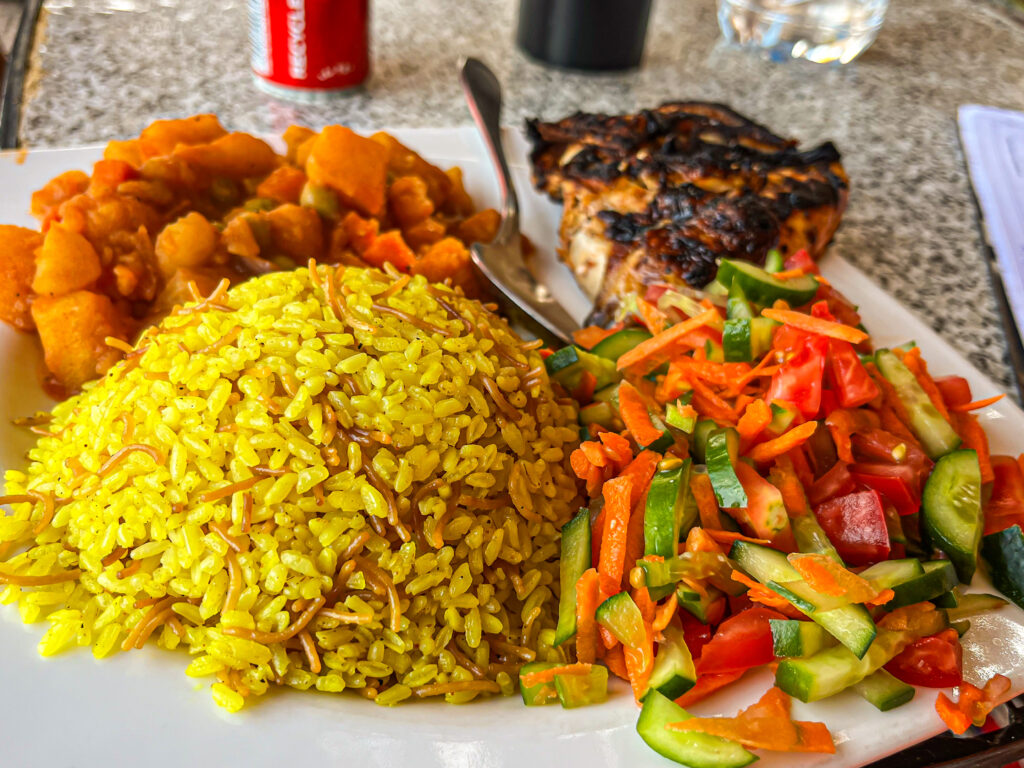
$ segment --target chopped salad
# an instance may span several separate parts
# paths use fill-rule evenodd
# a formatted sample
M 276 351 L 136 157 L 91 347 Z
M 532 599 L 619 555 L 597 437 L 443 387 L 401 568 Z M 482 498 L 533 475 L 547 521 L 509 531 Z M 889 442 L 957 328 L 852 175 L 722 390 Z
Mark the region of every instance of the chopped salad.
M 785 260 L 773 251 L 764 267 L 722 259 L 716 281 L 702 292 L 658 284 L 627 305 L 617 325 L 579 330 L 574 345 L 547 353 L 547 371 L 581 403 L 582 442 L 570 461 L 591 502 L 562 528 L 559 619 L 554 643 L 576 650 L 573 664 L 532 663 L 521 670 L 520 685 L 525 704 L 576 707 L 605 700 L 609 673 L 628 682 L 641 708 L 637 730 L 649 746 L 667 758 L 698 768 L 731 768 L 755 761 L 753 750 L 835 752 L 833 739 L 824 723 L 792 720 L 791 697 L 810 703 L 850 689 L 883 712 L 909 702 L 921 687 L 959 690 L 956 702 L 940 691 L 935 708 L 954 732 L 981 725 L 1012 684 L 999 674 L 979 689 L 964 680 L 960 641 L 974 614 L 1005 606 L 1004 598 L 966 592 L 982 556 L 998 589 L 1024 607 L 1024 457 L 992 456 L 975 412 L 999 399 L 974 400 L 965 378 L 933 378 L 916 345 L 874 350 L 855 307 L 830 285 L 804 251 Z M 775 665 L 775 686 L 733 717 L 693 717 L 687 707 L 763 665 Z

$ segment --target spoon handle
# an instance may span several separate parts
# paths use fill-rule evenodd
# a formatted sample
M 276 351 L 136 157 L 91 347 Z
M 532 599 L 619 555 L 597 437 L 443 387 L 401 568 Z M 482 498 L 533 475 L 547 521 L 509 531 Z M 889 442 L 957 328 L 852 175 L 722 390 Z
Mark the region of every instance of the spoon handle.
M 519 234 L 519 205 L 501 142 L 500 115 L 502 100 L 500 84 L 493 72 L 481 61 L 475 58 L 467 58 L 462 66 L 460 78 L 472 116 L 483 138 L 493 165 L 498 172 L 502 223 L 494 242 L 509 242 Z

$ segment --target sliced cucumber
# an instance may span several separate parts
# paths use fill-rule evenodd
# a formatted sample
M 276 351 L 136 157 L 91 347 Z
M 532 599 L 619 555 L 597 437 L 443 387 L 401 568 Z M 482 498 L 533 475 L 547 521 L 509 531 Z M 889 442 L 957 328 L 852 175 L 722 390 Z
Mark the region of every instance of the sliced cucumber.
M 586 351 L 574 345 L 570 345 L 557 351 L 545 360 L 545 366 L 552 379 L 557 381 L 570 391 L 577 387 L 584 371 L 588 371 L 596 377 L 595 388 L 599 390 L 618 381 L 620 377 L 615 362 Z
M 776 300 L 783 299 L 792 306 L 802 305 L 812 300 L 818 291 L 818 282 L 813 276 L 807 275 L 783 281 L 775 278 L 765 270 L 749 262 L 727 259 L 723 258 L 719 264 L 717 279 L 724 285 L 740 285 L 748 299 L 763 306 L 771 306 Z
M 773 640 L 774 655 L 779 658 L 796 657 L 807 657 L 825 648 L 835 644 L 834 639 L 820 626 L 810 621 L 803 621 L 783 619 L 770 619 L 770 624 Z
M 696 422 L 693 432 L 692 440 L 690 442 L 690 449 L 694 459 L 698 464 L 706 464 L 706 449 L 708 438 L 712 432 L 718 428 L 717 424 L 712 420 L 708 419 L 701 419 Z
M 894 597 L 890 602 L 885 604 L 886 610 L 892 610 L 896 608 L 934 599 L 947 592 L 958 584 L 955 568 L 949 560 L 922 562 L 923 573 L 904 582 L 893 584 L 889 587 L 894 590 Z
M 676 556 L 689 486 L 691 463 L 690 459 L 685 459 L 676 466 L 657 471 L 651 481 L 648 491 L 644 517 L 644 527 L 645 555 L 657 555 L 666 559 Z M 689 527 L 695 521 L 689 520 Z
M 564 708 L 568 709 L 601 703 L 607 700 L 608 694 L 608 670 L 605 666 L 594 664 L 587 675 L 555 675 L 554 686 L 558 700 Z
M 912 686 L 899 680 L 883 669 L 880 669 L 852 686 L 855 692 L 878 709 L 884 712 L 898 707 L 911 701 L 917 690 Z
M 902 559 L 882 561 L 871 566 L 860 572 L 861 578 L 869 581 L 879 590 L 891 588 L 910 581 L 924 574 L 925 570 L 920 561 L 915 558 Z
M 773 435 L 777 436 L 782 434 L 788 430 L 798 415 L 798 411 L 794 406 L 777 401 L 773 401 L 770 406 L 772 413 L 772 420 L 767 427 L 767 431 Z
M 953 609 L 957 607 L 958 603 L 958 596 L 953 589 L 938 596 L 930 601 L 938 608 L 945 609 Z
M 582 575 L 591 565 L 591 527 L 589 510 L 584 508 L 561 528 L 561 551 L 559 564 L 560 596 L 558 621 L 554 641 L 555 647 L 574 636 L 576 631 L 576 585 Z
M 791 518 L 791 525 L 798 550 L 803 553 L 817 553 L 824 554 L 842 565 L 843 561 L 825 532 L 821 527 L 813 513 L 800 515 Z
M 781 324 L 768 318 L 762 317 L 755 317 L 750 320 L 751 346 L 752 359 L 759 359 L 772 348 L 773 339 L 775 331 Z
M 526 706 L 541 706 L 557 702 L 559 698 L 553 682 L 540 683 L 528 687 L 522 684 L 522 680 L 526 675 L 560 666 L 559 662 L 531 662 L 523 665 L 520 669 L 520 689 L 523 701 Z
M 693 433 L 696 423 L 695 411 L 689 410 L 688 415 L 684 415 L 682 410 L 674 403 L 668 403 L 666 407 L 666 412 L 665 421 L 668 426 L 679 430 L 685 434 L 689 435 Z
M 984 520 L 981 501 L 981 476 L 977 453 L 972 450 L 958 450 L 943 456 L 937 461 L 926 483 L 922 496 L 922 520 L 923 530 L 929 543 L 946 553 L 955 566 L 960 582 L 969 584 L 975 571 Z
M 997 610 L 1007 605 L 1008 601 L 1001 597 L 995 595 L 980 593 L 961 594 L 955 590 L 951 593 L 958 596 L 956 606 L 946 609 L 947 617 L 950 622 L 958 621 L 964 618 L 982 612 Z
M 754 317 L 754 313 L 749 302 L 745 292 L 740 282 L 733 282 L 729 289 L 727 304 L 727 320 L 749 320 Z
M 725 362 L 750 362 L 753 356 L 752 339 L 752 328 L 750 319 L 743 318 L 725 320 L 723 334 L 723 353 Z
M 608 402 L 593 402 L 580 409 L 578 418 L 581 425 L 587 426 L 596 423 L 607 429 L 614 429 L 619 419 L 617 410 Z
M 877 634 L 877 628 L 869 613 L 862 605 L 849 603 L 836 605 L 841 599 L 819 594 L 808 586 L 782 553 L 764 546 L 741 541 L 736 541 L 731 548 L 730 557 L 746 573 L 793 603 L 795 607 L 821 626 L 859 658 L 866 652 Z
M 733 464 L 736 460 L 739 441 L 738 434 L 733 428 L 719 428 L 709 433 L 705 450 L 706 463 L 710 480 L 720 507 L 729 508 L 747 507 L 748 502 L 747 495 L 736 474 Z
M 757 760 L 756 756 L 737 743 L 726 739 L 694 731 L 680 732 L 667 729 L 668 724 L 689 719 L 691 715 L 671 700 L 653 689 L 644 697 L 642 710 L 637 722 L 637 732 L 653 750 L 664 757 L 692 768 L 742 768 Z
M 778 249 L 770 249 L 766 256 L 764 268 L 767 273 L 772 274 L 783 271 L 785 267 L 785 258 Z
M 617 639 L 625 645 L 635 648 L 640 647 L 644 640 L 645 633 L 642 616 L 638 607 L 628 593 L 623 592 L 612 596 L 599 605 L 596 611 L 596 619 L 599 624 L 604 627 Z
M 1020 525 L 1014 525 L 1008 528 L 984 537 L 983 544 L 983 554 L 988 564 L 993 584 L 1004 594 L 1019 606 L 1024 607 L 1024 534 Z
M 927 454 L 934 460 L 954 450 L 960 445 L 961 439 L 949 423 L 937 409 L 914 375 L 892 351 L 880 350 L 876 353 L 875 361 L 879 371 L 893 386 L 900 400 L 906 409 L 910 419 L 911 427 L 921 442 Z
M 676 594 L 680 608 L 684 609 L 704 624 L 708 624 L 711 616 L 711 609 L 719 600 L 724 598 L 724 593 L 712 586 L 707 586 L 703 594 L 689 587 L 684 583 L 680 583 L 676 589 Z
M 856 684 L 879 669 L 907 646 L 914 638 L 908 633 L 882 630 L 877 636 L 863 656 L 859 658 L 844 646 L 838 646 L 821 651 L 807 658 L 797 659 L 785 659 L 779 663 L 776 673 L 776 684 L 785 692 L 805 702 L 813 702 L 836 694 L 848 687 Z
M 637 327 L 630 327 L 621 330 L 605 338 L 596 344 L 590 351 L 594 355 L 614 361 L 618 360 L 620 356 L 652 337 L 651 333 L 645 329 Z
M 682 631 L 674 626 L 670 625 L 662 631 L 664 641 L 658 643 L 654 666 L 648 684 L 648 690 L 654 690 L 670 699 L 676 699 L 692 687 L 697 679 L 693 660 Z

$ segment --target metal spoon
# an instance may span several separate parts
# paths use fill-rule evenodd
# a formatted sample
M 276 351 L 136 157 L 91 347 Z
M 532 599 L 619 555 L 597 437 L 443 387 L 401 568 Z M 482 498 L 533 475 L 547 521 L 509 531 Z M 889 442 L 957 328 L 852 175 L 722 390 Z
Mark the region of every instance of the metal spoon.
M 501 200 L 500 210 L 502 222 L 492 243 L 473 243 L 470 250 L 473 261 L 479 272 L 500 292 L 506 311 L 512 310 L 518 319 L 524 320 L 541 337 L 553 337 L 563 344 L 572 343 L 572 332 L 580 326 L 566 311 L 545 286 L 538 282 L 528 269 L 524 261 L 520 234 L 518 202 L 502 147 L 500 132 L 501 89 L 497 78 L 484 63 L 474 58 L 468 58 L 462 63 L 460 78 L 471 113 L 484 141 L 498 177 Z

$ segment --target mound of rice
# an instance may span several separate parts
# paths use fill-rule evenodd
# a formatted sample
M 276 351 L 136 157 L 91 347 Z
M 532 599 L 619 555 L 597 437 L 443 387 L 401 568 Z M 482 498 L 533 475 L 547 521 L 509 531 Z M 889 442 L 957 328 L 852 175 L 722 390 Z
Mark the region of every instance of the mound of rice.
M 526 660 L 563 660 L 563 651 L 551 647 L 558 595 L 558 531 L 579 500 L 567 459 L 578 440 L 575 404 L 554 394 L 535 343 L 525 343 L 495 314 L 444 286 L 370 269 L 322 267 L 266 275 L 185 307 L 145 333 L 133 352 L 99 381 L 55 408 L 26 470 L 6 472 L 8 516 L 0 518 L 0 602 L 17 604 L 24 622 L 50 621 L 38 650 L 47 656 L 72 646 L 91 646 L 96 657 L 143 646 L 148 637 L 167 650 L 184 645 L 193 656 L 187 675 L 218 677 L 211 690 L 217 703 L 233 711 L 274 683 L 333 692 L 352 688 L 384 705 L 435 694 L 460 703 L 484 693 L 512 693 L 517 667 Z

